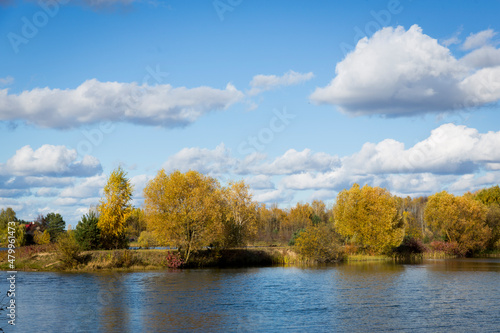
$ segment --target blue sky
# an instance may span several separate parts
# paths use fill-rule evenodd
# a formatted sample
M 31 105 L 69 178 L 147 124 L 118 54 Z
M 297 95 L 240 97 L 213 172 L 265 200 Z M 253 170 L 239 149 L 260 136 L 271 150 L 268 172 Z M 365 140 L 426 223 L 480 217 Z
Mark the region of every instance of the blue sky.
M 143 186 L 163 167 L 168 171 L 196 169 L 222 181 L 244 179 L 251 185 L 255 200 L 288 206 L 321 198 L 331 204 L 339 191 L 356 183 L 386 187 L 396 195 L 428 195 L 443 190 L 459 194 L 500 183 L 500 114 L 500 34 L 500 1 L 346 1 L 342 2 L 217 0 L 213 1 L 67 0 L 3 1 L 0 12 L 0 208 L 13 207 L 21 218 L 32 220 L 39 214 L 59 211 L 72 226 L 100 198 L 107 175 L 120 164 L 128 173 L 136 189 L 134 205 L 141 206 Z

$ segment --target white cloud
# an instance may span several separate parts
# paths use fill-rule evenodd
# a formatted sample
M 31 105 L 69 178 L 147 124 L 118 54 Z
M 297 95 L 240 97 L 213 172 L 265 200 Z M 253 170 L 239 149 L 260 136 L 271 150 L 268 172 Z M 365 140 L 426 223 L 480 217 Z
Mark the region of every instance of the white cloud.
M 13 83 L 14 82 L 14 78 L 10 76 L 8 76 L 4 78 L 0 78 L 0 87 L 9 85 Z
M 269 204 L 274 203 L 290 203 L 293 197 L 293 192 L 288 190 L 282 189 L 274 189 L 276 190 L 253 191 L 254 196 L 253 197 L 254 200 L 261 203 L 265 203 Z
M 245 181 L 251 188 L 256 190 L 269 189 L 274 189 L 275 187 L 271 177 L 267 175 L 256 175 L 246 179 Z
M 488 44 L 493 37 L 497 34 L 494 30 L 490 29 L 488 29 L 474 34 L 472 33 L 468 36 L 462 46 L 462 49 L 467 50 L 469 50 L 481 47 Z
M 337 156 L 333 156 L 325 153 L 314 153 L 309 149 L 305 149 L 300 152 L 294 149 L 290 149 L 270 163 L 264 163 L 260 165 L 246 167 L 252 172 L 273 175 L 279 175 L 290 174 L 309 171 L 326 171 L 331 169 L 340 165 L 340 160 Z
M 42 197 L 53 197 L 58 195 L 60 191 L 54 188 L 48 187 L 42 187 L 37 190 L 36 195 Z
M 334 199 L 336 197 L 337 193 L 334 191 L 322 189 L 323 190 L 319 190 L 315 191 L 310 195 L 309 200 L 309 201 L 320 200 L 326 201 Z
M 149 181 L 154 178 L 153 176 L 145 175 L 138 175 L 131 178 L 130 177 L 130 182 L 132 185 L 134 189 L 134 199 L 142 199 L 143 197 L 143 191 Z
M 27 176 L 52 176 L 56 175 L 61 176 L 77 176 L 79 177 L 93 175 L 102 172 L 102 168 L 100 163 L 95 157 L 89 156 L 85 156 L 81 161 L 77 160 L 78 156 L 76 150 L 68 148 L 64 146 L 56 146 L 46 144 L 35 150 L 28 145 L 23 147 L 16 151 L 16 154 L 5 163 L 0 163 L 0 175 Z
M 257 153 L 248 155 L 242 160 L 238 160 L 231 155 L 231 151 L 222 143 L 212 150 L 205 148 L 185 148 L 169 158 L 163 165 L 164 169 L 169 172 L 175 170 L 179 170 L 184 172 L 190 170 L 196 170 L 202 173 L 215 175 L 228 174 L 251 174 L 274 175 L 282 175 L 308 171 L 327 171 L 341 164 L 338 156 L 333 156 L 322 152 L 314 153 L 309 149 L 298 151 L 291 149 L 285 152 L 282 156 L 278 156 L 272 162 L 266 162 L 266 155 Z
M 29 190 L 21 189 L 4 189 L 0 188 L 0 197 L 8 197 L 13 198 L 25 196 L 29 195 L 31 193 Z
M 495 173 L 500 164 L 500 132 L 479 133 L 476 129 L 450 124 L 445 124 L 431 132 L 429 137 L 406 149 L 403 143 L 389 138 L 378 143 L 365 143 L 359 152 L 341 158 L 341 165 L 333 170 L 327 172 L 313 171 L 293 174 L 282 179 L 281 184 L 284 188 L 296 190 L 320 189 L 341 190 L 356 182 L 386 187 L 398 193 L 413 194 L 429 194 L 440 190 L 456 181 L 458 175 L 477 174 L 485 170 L 489 170 L 491 174 L 500 177 L 500 173 Z M 493 185 L 494 182 L 487 179 L 482 185 Z M 456 191 L 458 185 L 451 188 Z
M 281 76 L 271 75 L 258 75 L 254 76 L 250 83 L 251 89 L 248 93 L 248 95 L 252 96 L 264 91 L 266 91 L 278 88 L 282 86 L 289 86 L 298 84 L 309 80 L 313 78 L 314 74 L 312 72 L 306 73 L 300 73 L 290 70 Z
M 100 196 L 101 193 L 105 185 L 107 180 L 107 176 L 103 174 L 93 176 L 85 179 L 74 186 L 68 187 L 61 191 L 59 196 L 62 198 L 88 198 Z
M 487 173 L 483 175 L 467 174 L 462 176 L 458 179 L 453 182 L 448 188 L 449 191 L 454 192 L 466 192 L 468 191 L 473 192 L 480 189 L 491 186 L 491 184 L 496 184 L 500 183 L 500 173 L 496 172 L 497 173 Z
M 439 44 L 436 40 L 422 33 L 422 29 L 415 24 L 406 31 L 401 27 L 394 28 L 388 27 L 377 32 L 370 38 L 364 38 L 359 41 L 354 51 L 348 54 L 336 67 L 336 77 L 325 87 L 316 89 L 310 97 L 311 101 L 320 104 L 335 104 L 342 112 L 356 116 L 376 114 L 388 116 L 400 116 L 431 112 L 439 112 L 481 106 L 487 103 L 497 102 L 500 98 L 500 67 L 490 67 L 497 63 L 498 59 L 490 59 L 498 53 L 495 49 L 484 49 L 467 55 L 462 62 L 452 56 L 448 48 Z
M 222 143 L 213 150 L 202 148 L 185 148 L 169 158 L 163 165 L 163 168 L 168 172 L 179 170 L 184 172 L 190 170 L 196 170 L 202 173 L 213 174 L 229 173 L 235 166 L 235 160 L 230 155 L 230 150 Z
M 54 205 L 67 206 L 72 206 L 78 203 L 78 200 L 74 198 L 58 198 L 54 201 Z
M 224 90 L 215 89 L 210 87 L 199 87 L 190 89 L 183 87 L 175 88 L 168 84 L 151 86 L 134 83 L 102 82 L 93 79 L 86 81 L 76 88 L 63 90 L 59 89 L 39 88 L 17 94 L 9 94 L 8 89 L 0 89 L 0 120 L 7 120 L 14 121 L 19 120 L 42 127 L 57 128 L 68 128 L 105 121 L 118 121 L 157 126 L 172 127 L 188 125 L 207 113 L 214 110 L 222 110 L 239 101 L 243 98 L 244 94 L 229 83 Z
M 463 64 L 469 67 L 474 68 L 483 68 L 500 66 L 500 49 L 497 49 L 491 46 L 484 46 L 471 52 L 466 55 L 462 58 L 460 60 Z

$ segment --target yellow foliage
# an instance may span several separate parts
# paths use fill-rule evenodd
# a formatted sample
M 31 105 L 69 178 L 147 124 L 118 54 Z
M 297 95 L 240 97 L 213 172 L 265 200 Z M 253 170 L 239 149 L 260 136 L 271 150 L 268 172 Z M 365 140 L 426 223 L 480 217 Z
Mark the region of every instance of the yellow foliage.
M 41 231 L 37 230 L 36 230 L 34 234 L 34 240 L 36 244 L 40 245 L 49 244 L 50 242 L 50 235 L 48 231 L 46 230 L 42 233 Z
M 257 203 L 252 200 L 252 196 L 249 190 L 249 186 L 242 181 L 237 182 L 229 182 L 228 187 L 223 190 L 223 195 L 227 211 L 226 215 L 225 238 L 229 238 L 233 240 L 232 245 L 240 245 L 246 240 L 255 236 L 257 232 Z
M 101 199 L 97 209 L 100 215 L 99 218 L 98 226 L 101 232 L 101 237 L 117 237 L 125 233 L 126 221 L 132 212 L 132 208 L 130 204 L 132 196 L 133 188 L 123 169 L 119 167 L 112 172 L 108 179 L 107 183 L 104 188 L 104 198 Z
M 425 211 L 425 221 L 432 229 L 439 232 L 445 237 L 448 242 L 457 242 L 463 252 L 476 251 L 483 249 L 491 236 L 491 230 L 486 224 L 488 210 L 486 206 L 479 201 L 475 200 L 471 193 L 458 197 L 443 191 L 430 196 Z
M 361 189 L 358 184 L 354 184 L 350 190 L 344 190 L 339 193 L 334 209 L 335 226 L 338 233 L 347 238 L 353 243 L 366 248 L 370 251 L 377 253 L 385 252 L 401 244 L 404 236 L 404 224 L 397 208 L 397 199 L 390 194 L 387 190 L 379 187 L 371 187 L 366 185 Z
M 326 224 L 322 224 L 317 226 L 309 226 L 302 232 L 300 234 L 295 241 L 294 247 L 297 253 L 306 259 L 309 259 L 320 262 L 331 262 L 340 260 L 343 254 L 337 241 L 335 238 L 332 228 Z
M 145 204 L 145 211 L 148 230 L 152 232 L 161 245 L 172 244 L 178 246 L 183 252 L 186 263 L 192 251 L 207 246 L 221 238 L 223 234 L 223 202 L 219 183 L 213 178 L 201 174 L 195 171 L 190 171 L 183 173 L 176 171 L 168 175 L 161 169 L 154 179 L 150 180 L 144 190 Z

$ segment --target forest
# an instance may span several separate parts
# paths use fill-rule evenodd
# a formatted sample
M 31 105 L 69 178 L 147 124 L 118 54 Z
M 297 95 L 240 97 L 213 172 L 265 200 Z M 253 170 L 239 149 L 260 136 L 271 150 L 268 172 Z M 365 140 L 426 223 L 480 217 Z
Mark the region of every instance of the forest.
M 289 209 L 280 208 L 277 204 L 265 205 L 254 201 L 249 186 L 243 181 L 230 182 L 223 186 L 217 179 L 195 171 L 166 173 L 162 168 L 147 184 L 144 190 L 144 203 L 142 207 L 131 206 L 133 188 L 125 171 L 120 166 L 110 174 L 103 190 L 104 195 L 96 206 L 92 206 L 73 230 L 67 230 L 63 217 L 55 212 L 40 216 L 33 222 L 18 220 L 12 207 L 0 211 L 0 228 L 3 236 L 2 243 L 7 244 L 7 236 L 15 236 L 15 247 L 54 245 L 61 255 L 61 260 L 69 265 L 77 264 L 82 251 L 120 249 L 126 249 L 132 246 L 142 248 L 167 247 L 174 250 L 169 253 L 169 261 L 174 267 L 187 264 L 204 250 L 218 251 L 226 249 L 253 247 L 288 247 L 306 261 L 323 263 L 336 262 L 354 255 L 382 255 L 395 257 L 420 255 L 473 256 L 500 252 L 500 189 L 498 185 L 458 196 L 443 191 L 427 197 L 403 198 L 391 194 L 386 188 L 355 184 L 339 193 L 331 208 L 319 199 L 309 203 L 298 203 Z

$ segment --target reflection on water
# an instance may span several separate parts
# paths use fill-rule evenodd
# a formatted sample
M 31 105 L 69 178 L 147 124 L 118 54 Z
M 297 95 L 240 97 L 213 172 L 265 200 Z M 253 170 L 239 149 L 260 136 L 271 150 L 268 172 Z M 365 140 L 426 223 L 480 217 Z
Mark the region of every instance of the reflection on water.
M 393 331 L 465 332 L 470 331 L 497 332 L 500 325 L 500 304 L 497 299 L 500 294 L 500 259 L 464 259 L 460 260 L 429 260 L 412 266 L 388 263 L 365 263 L 316 268 L 277 267 L 244 269 L 215 269 L 151 272 L 78 274 L 19 272 L 17 286 L 18 317 L 15 331 L 24 332 L 146 332 L 197 331 L 201 332 L 230 331 L 328 331 L 354 332 Z

